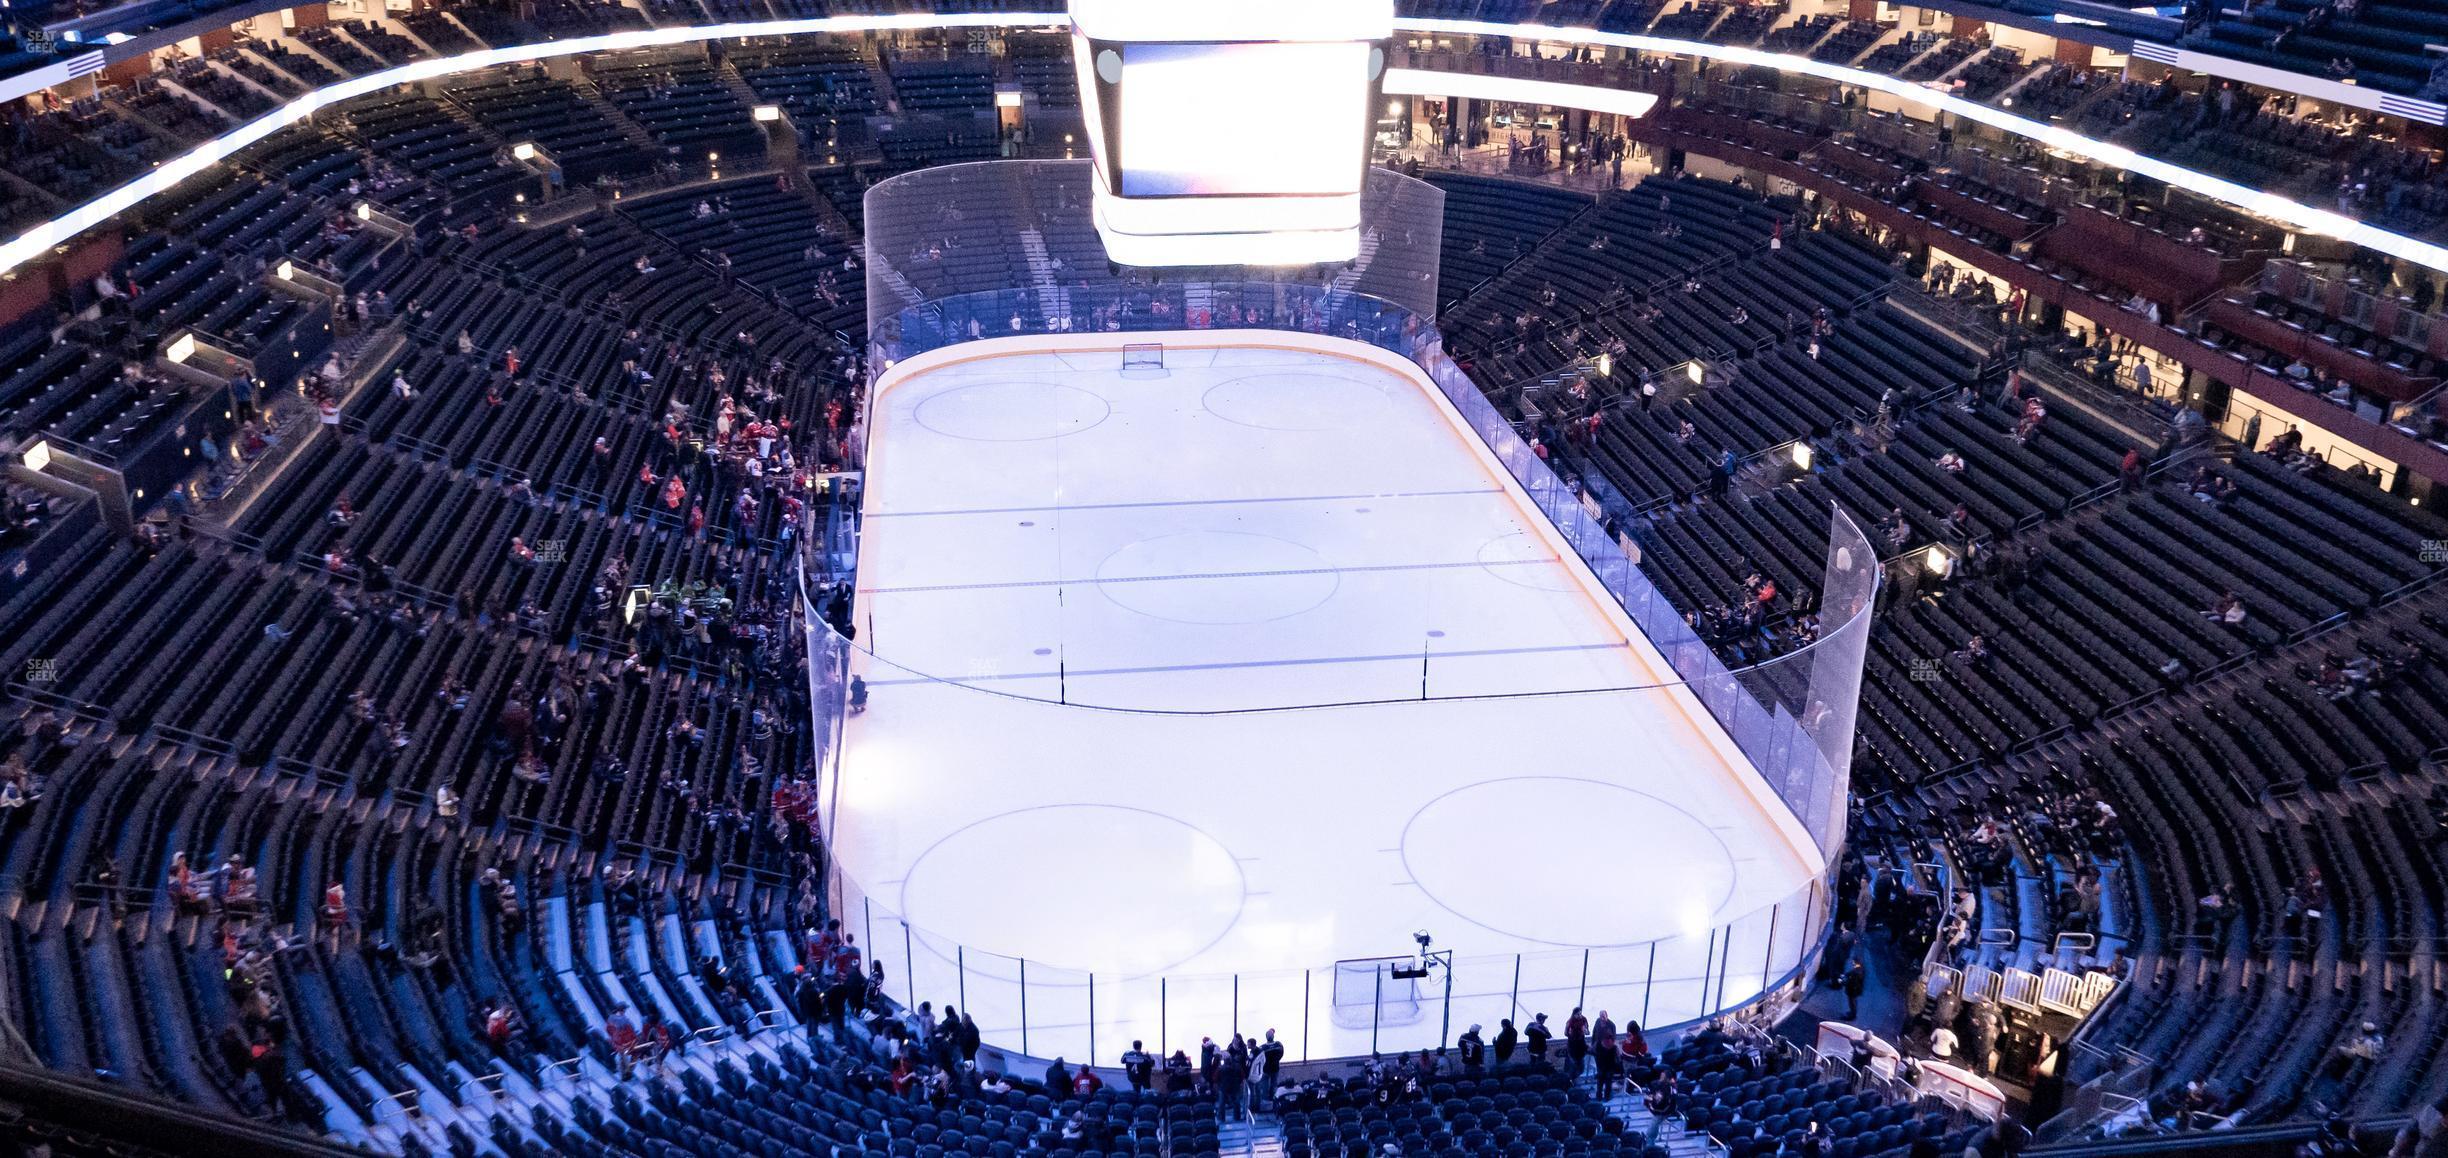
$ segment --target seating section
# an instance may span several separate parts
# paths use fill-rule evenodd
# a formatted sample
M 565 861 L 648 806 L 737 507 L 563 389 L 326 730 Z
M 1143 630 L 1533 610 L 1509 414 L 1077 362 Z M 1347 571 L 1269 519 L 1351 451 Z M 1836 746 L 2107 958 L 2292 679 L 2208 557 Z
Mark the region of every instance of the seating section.
M 2420 235 L 2436 235 L 2448 221 L 2448 191 L 2439 179 L 2440 159 L 2437 149 L 2405 146 L 2371 134 L 2333 115 L 2320 119 L 2287 111 L 2296 103 L 2229 85 L 2163 102 L 2157 115 L 2136 120 L 2116 140 L 2152 155 L 2323 207 L 2333 207 L 2385 228 Z
M 985 112 L 992 107 L 994 88 L 993 75 L 985 59 L 957 53 L 938 59 L 895 55 L 888 59 L 891 80 L 902 110 L 913 113 L 962 113 Z
M 685 252 L 728 259 L 732 278 L 763 291 L 826 330 L 854 331 L 865 324 L 865 273 L 848 242 L 804 190 L 778 190 L 769 179 L 751 179 L 721 183 L 692 193 L 623 203 L 623 213 Z
M 639 54 L 608 57 L 590 62 L 589 73 L 595 84 L 632 120 L 647 128 L 668 150 L 690 161 L 717 155 L 748 165 L 764 153 L 765 132 L 751 119 L 750 109 L 702 54 L 692 51 L 678 54 Z
M 1585 1090 L 1563 1080 L 1561 1073 L 1543 1066 L 1432 1078 L 1423 1084 L 1419 1099 L 1380 1097 L 1380 1086 L 1363 1079 L 1342 1087 L 1306 1087 L 1287 1098 L 1279 1114 L 1286 1152 L 1296 1158 L 1352 1158 L 1385 1152 L 1483 1155 L 1528 1152 L 1644 1157 L 1648 1146 Z
M 146 361 L 166 336 L 194 326 L 242 354 L 294 340 L 323 355 L 327 315 L 265 287 L 271 257 L 295 260 L 352 289 L 392 337 L 372 346 L 349 318 L 333 360 L 365 358 L 339 383 L 342 421 L 318 425 L 281 378 L 256 401 L 271 415 L 242 448 L 261 474 L 245 507 L 198 515 L 189 532 L 129 541 L 11 489 L 2 552 L 42 567 L 0 586 L 0 660 L 48 678 L 4 704 L 14 805 L 0 839 L 9 1008 L 43 1062 L 73 1073 L 111 1072 L 124 1088 L 412 1153 L 542 1145 L 533 1122 L 497 1112 L 488 1089 L 537 1106 L 544 1086 L 611 1088 L 602 1024 L 617 1001 L 650 1013 L 716 1056 L 796 1015 L 775 985 L 797 961 L 762 936 L 785 927 L 796 837 L 763 793 L 807 758 L 792 545 L 831 516 L 822 489 L 779 469 L 758 480 L 689 450 L 734 403 L 807 434 L 787 440 L 813 471 L 843 456 L 842 339 L 701 266 L 654 231 L 606 210 L 553 229 L 521 230 L 457 200 L 482 191 L 494 147 L 459 114 L 426 98 L 385 93 L 258 148 L 287 182 L 219 169 L 159 203 L 114 276 L 139 294 L 88 319 L 33 318 L 0 340 L 0 422 L 127 455 L 195 400 Z M 801 193 L 777 206 L 769 179 L 718 195 L 760 230 L 813 236 L 820 203 Z M 352 193 L 430 221 L 483 221 L 485 236 L 386 237 L 347 213 Z M 657 593 L 664 610 L 631 624 L 617 613 L 625 581 Z M 483 1035 L 488 1001 L 516 1011 L 518 1044 L 502 1049 Z M 336 881 L 353 900 L 349 928 L 323 936 L 325 889 Z M 641 463 L 686 491 L 684 507 L 638 477 Z M 208 482 L 234 474 L 242 440 L 231 436 Z M 824 249 L 826 271 L 851 252 L 839 239 Z M 666 628 L 686 601 L 693 630 Z M 191 887 L 179 864 L 216 872 Z M 363 158 L 325 133 L 367 142 Z
M 455 225 L 471 220 L 509 198 L 519 174 L 505 165 L 500 149 L 452 114 L 448 106 L 423 96 L 391 94 L 351 103 L 344 114 L 363 137 L 371 152 L 401 173 L 419 176 L 424 188 L 406 198 L 386 197 L 385 203 L 406 210 L 422 210 L 421 200 L 440 204 L 446 222 Z
M 1772 52 L 1806 54 L 1839 27 L 1847 23 L 1844 17 L 1832 14 L 1819 14 L 1805 17 L 1778 28 L 1764 37 L 1761 47 Z
M 303 28 L 298 31 L 297 37 L 306 50 L 329 66 L 349 76 L 361 76 L 380 71 L 388 66 L 388 62 L 371 52 L 349 33 L 345 25 L 322 25 Z
M 1884 27 L 1872 21 L 1852 21 L 1831 35 L 1812 51 L 1811 56 L 1815 60 L 1827 63 L 1854 64 L 1884 36 Z
M 1580 193 L 1459 174 L 1435 174 L 1429 179 L 1445 194 L 1445 233 L 1439 260 L 1440 307 L 1449 306 L 1526 255 L 1539 243 L 1589 207 L 1591 199 Z
M 1652 179 L 1633 189 L 1602 195 L 1596 206 L 1448 310 L 1444 326 L 1453 346 L 1472 354 L 1484 382 L 1514 382 L 1620 344 L 1645 374 L 1696 358 L 1746 354 L 1809 313 L 1807 292 L 1756 277 L 1752 264 L 1792 260 L 1769 243 L 1786 228 L 1790 207 L 1774 206 L 1733 187 L 1710 181 Z M 1732 322 L 1736 305 L 1746 310 L 1743 322 Z
M 1657 1103 L 1690 1132 L 1707 1136 L 1735 1158 L 1797 1152 L 1814 1132 L 1826 1135 L 1839 1158 L 1862 1158 L 1934 1148 L 1941 1153 L 1961 1153 L 1978 1134 L 1976 1127 L 1950 1132 L 1947 1117 L 1938 1106 L 1898 1101 L 1876 1087 L 1854 1091 L 1845 1080 L 1821 1074 L 1787 1050 L 1746 1042 L 1738 1045 L 1713 1028 L 1697 1035 L 1692 1043 L 1666 1050 L 1649 1063 L 1635 1063 L 1626 1071 L 1636 1088 L 1659 1092 Z
M 2349 9 L 2303 0 L 2275 0 L 2250 6 L 2236 18 L 2213 22 L 2189 39 L 2190 47 L 2256 64 L 2412 95 L 2428 91 L 2434 100 L 2441 95 L 2434 84 L 2435 59 L 2427 48 L 2448 36 L 2448 15 L 2419 0 L 2364 0 Z
M 1075 109 L 1079 107 L 1077 72 L 1067 39 L 1057 37 L 1015 36 L 1006 42 L 1016 79 L 1025 91 L 1035 95 L 1042 109 Z
M 174 382 L 149 361 L 163 343 L 192 328 L 244 354 L 268 353 L 275 343 L 288 343 L 309 315 L 303 303 L 264 286 L 260 272 L 188 242 L 157 234 L 131 244 L 125 256 L 126 275 L 141 291 L 134 305 L 116 304 L 91 319 L 38 315 L 20 323 L 0 344 L 0 423 L 12 430 L 40 431 L 75 442 L 108 456 L 131 455 L 193 406 L 185 383 Z M 234 208 L 219 217 L 220 223 L 252 243 L 271 236 L 273 209 L 260 199 L 250 211 Z M 312 209 L 273 195 L 268 198 L 289 213 Z M 64 341 L 50 341 L 49 325 L 64 325 Z M 95 298 L 87 289 L 76 297 L 80 307 Z M 192 211 L 183 221 L 199 224 L 204 216 Z
M 249 50 L 257 55 L 272 68 L 292 79 L 302 88 L 320 88 L 347 78 L 346 74 L 327 64 L 321 56 L 280 41 L 258 41 L 248 46 Z M 301 36 L 301 41 L 311 46 L 313 42 Z M 328 35 L 321 38 L 328 41 L 332 38 Z
M 2438 1064 L 2443 1019 L 2427 985 L 2382 985 L 2433 943 L 2448 882 L 2432 833 L 2447 797 L 2432 770 L 2448 726 L 2441 620 L 2425 606 L 2448 525 L 2329 466 L 2216 447 L 2164 447 L 2116 413 L 2050 405 L 2043 420 L 2001 392 L 2004 367 L 1889 302 L 1884 256 L 1853 235 L 1798 226 L 1770 250 L 1735 223 L 1717 240 L 1676 219 L 1688 203 L 1713 222 L 1780 219 L 1749 191 L 1682 179 L 1606 196 L 1444 317 L 1500 404 L 1513 405 L 1559 469 L 1601 479 L 1653 579 L 1733 662 L 1757 662 L 1790 649 L 1825 560 L 1829 510 L 1846 510 L 1893 559 L 1864 683 L 1853 787 L 1869 799 L 1859 839 L 1927 846 L 1978 882 L 1984 963 L 2032 968 L 2060 932 L 2101 938 L 2096 959 L 2135 978 L 2136 990 L 2092 1040 L 2150 1055 L 2163 1090 L 2203 1079 L 2253 1121 L 2342 1107 L 2376 1113 L 2422 1101 L 2448 1079 Z M 1775 1082 L 1744 1090 L 1731 1149 L 1771 1152 L 1797 1123 L 1764 1106 Z M 2365 1019 L 2398 1028 L 2370 1066 L 2332 1062 Z M 2120 488 L 2118 464 L 2129 448 L 2160 461 L 2150 478 Z M 1448 204 L 1470 222 L 1504 182 Z M 1600 351 L 1635 372 L 1598 380 L 1587 367 Z M 1778 592 L 1758 613 L 1736 614 L 1763 578 Z M 1601 280 L 1651 270 L 1666 275 L 1623 293 Z M 1944 580 L 1924 565 L 1932 547 L 1955 559 Z M 1707 369 L 1689 386 L 1673 370 L 1696 357 Z M 1811 447 L 1807 471 L 1789 464 L 1787 442 Z M 2211 613 L 2230 597 L 2247 610 L 2235 623 Z M 1586 390 L 1549 373 L 1578 365 Z M 2354 846 L 2349 831 L 2390 834 Z
M 1858 66 L 1868 71 L 1885 74 L 1900 74 L 1915 61 L 1935 48 L 1943 38 L 1937 33 L 1915 31 L 1883 43 L 1866 58 L 1858 62 Z
M 450 100 L 494 134 L 515 144 L 531 142 L 542 149 L 562 168 L 569 182 L 578 183 L 609 175 L 634 174 L 650 166 L 621 127 L 571 84 L 546 75 L 540 69 L 487 74 L 455 83 L 450 89 Z
M 1961 93 L 1967 99 L 1985 102 L 1991 101 L 2009 86 L 2027 74 L 2028 66 L 2020 53 L 2012 49 L 1997 47 L 1982 52 L 1975 60 L 1959 69 L 1953 78 L 1962 84 Z
M 1977 42 L 1957 37 L 1938 37 L 1922 54 L 1900 73 L 1907 80 L 1934 81 L 1951 74 L 1981 49 Z
M 435 53 L 451 55 L 482 49 L 487 46 L 470 34 L 465 25 L 443 10 L 434 9 L 400 14 L 399 18 L 406 29 Z
M 729 61 L 761 100 L 783 106 L 801 135 L 803 153 L 814 155 L 819 145 L 837 149 L 844 139 L 856 141 L 865 137 L 864 117 L 881 109 L 874 71 L 858 51 L 818 39 L 786 40 L 753 42 L 728 52 Z

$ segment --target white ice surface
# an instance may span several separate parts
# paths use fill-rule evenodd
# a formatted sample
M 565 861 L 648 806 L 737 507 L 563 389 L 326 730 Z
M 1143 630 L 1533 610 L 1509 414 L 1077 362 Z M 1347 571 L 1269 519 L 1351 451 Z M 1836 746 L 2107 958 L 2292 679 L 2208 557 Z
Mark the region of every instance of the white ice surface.
M 1024 355 L 946 366 L 888 390 L 873 421 L 857 619 L 871 708 L 849 722 L 835 838 L 854 930 L 887 965 L 894 994 L 968 1006 L 994 1042 L 1019 1047 L 1018 958 L 1029 961 L 1029 1053 L 1087 1053 L 1087 974 L 1095 973 L 1097 1054 L 1109 1064 L 1134 1036 L 1179 1046 L 1232 1027 L 1231 976 L 1241 975 L 1239 1028 L 1279 1027 L 1298 1055 L 1366 1052 L 1369 1029 L 1338 1026 L 1329 1005 L 1334 961 L 1409 953 L 1415 929 L 1460 954 L 1456 1025 L 1546 1009 L 1559 1021 L 1576 999 L 1661 1025 L 1746 996 L 1800 944 L 1807 869 L 1740 785 L 1691 700 L 1655 688 L 1666 666 L 1643 643 L 1630 645 L 1541 537 L 1420 385 L 1385 370 L 1320 354 L 1170 349 L 1162 378 L 1116 373 L 1117 355 Z M 1445 1033 L 1433 1001 L 1422 1025 L 1377 1027 L 1379 1047 Z M 1514 1000 L 1514 954 L 1524 954 L 1522 996 Z M 1586 948 L 1599 975 L 1579 983 Z

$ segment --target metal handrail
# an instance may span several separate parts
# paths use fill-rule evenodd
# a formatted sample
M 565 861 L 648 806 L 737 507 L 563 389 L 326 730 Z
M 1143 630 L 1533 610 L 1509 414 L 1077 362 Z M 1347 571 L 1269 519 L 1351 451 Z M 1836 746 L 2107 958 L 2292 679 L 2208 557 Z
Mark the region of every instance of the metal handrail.
M 421 1096 L 421 1091 L 415 1088 L 389 1093 L 373 1101 L 370 1106 L 371 1116 L 380 1121 L 384 1105 L 393 1105 L 402 1118 L 411 1121 L 423 1118 L 422 1108 L 418 1100 Z
M 0 696 L 26 700 L 54 711 L 66 711 L 73 717 L 87 721 L 100 729 L 114 729 L 117 719 L 115 712 L 105 706 L 43 690 L 23 680 L 14 680 L 0 688 Z
M 467 1090 L 472 1086 L 483 1088 L 491 1099 L 497 1101 L 507 1096 L 506 1083 L 507 1074 L 496 1072 L 473 1076 L 462 1081 L 458 1088 L 461 1104 L 468 1103 Z
M 550 1061 L 539 1068 L 538 1075 L 538 1086 L 549 1086 L 553 1076 L 566 1068 L 571 1089 L 576 1089 L 581 1083 L 579 1079 L 587 1055 L 582 1053 L 571 1057 Z
M 233 528 L 207 520 L 190 517 L 183 525 L 183 529 L 187 532 L 220 541 L 249 553 L 260 556 L 265 553 L 265 541 L 259 536 L 238 531 Z

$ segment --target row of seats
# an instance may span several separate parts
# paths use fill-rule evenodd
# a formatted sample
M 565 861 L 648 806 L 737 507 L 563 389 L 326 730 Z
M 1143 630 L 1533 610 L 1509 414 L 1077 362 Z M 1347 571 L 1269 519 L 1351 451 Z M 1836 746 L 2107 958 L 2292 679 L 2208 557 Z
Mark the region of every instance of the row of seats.
M 2240 8 L 2232 18 L 2210 22 L 2186 42 L 2202 51 L 2297 73 L 2346 81 L 2408 95 L 2425 95 L 2434 100 L 2448 94 L 2434 78 L 2435 65 L 2427 47 L 2448 36 L 2448 22 L 2437 9 L 2416 0 L 2365 0 L 2346 10 L 2305 0 L 2272 0 Z

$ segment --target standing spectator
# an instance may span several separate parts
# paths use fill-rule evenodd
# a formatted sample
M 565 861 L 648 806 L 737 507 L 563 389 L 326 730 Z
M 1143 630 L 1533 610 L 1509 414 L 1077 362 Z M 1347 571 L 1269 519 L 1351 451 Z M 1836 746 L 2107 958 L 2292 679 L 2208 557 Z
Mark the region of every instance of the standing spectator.
M 1456 1046 L 1465 1075 L 1476 1076 L 1484 1071 L 1486 1046 L 1481 1034 L 1481 1025 L 1474 1023 L 1457 1039 Z
M 1547 1024 L 1547 1015 L 1543 1012 L 1536 1014 L 1524 1033 L 1529 1062 L 1535 1066 L 1544 1069 L 1547 1063 L 1547 1052 L 1552 1033 Z
M 1285 1049 L 1272 1027 L 1265 1031 L 1263 1043 L 1258 1047 L 1256 1100 L 1264 1107 L 1272 1107 Z
M 332 935 L 333 952 L 339 951 L 344 933 L 349 923 L 349 915 L 344 884 L 337 879 L 327 886 L 321 911 L 323 922 Z
M 1236 1032 L 1225 1051 L 1218 1075 L 1216 1091 L 1219 1115 L 1235 1120 L 1246 1118 L 1248 1113 L 1247 1103 L 1248 1081 L 1250 1073 L 1250 1057 L 1247 1042 Z
M 1618 1074 L 1621 1060 L 1617 1044 L 1616 1026 L 1607 1011 L 1602 1009 L 1593 1025 L 1591 1045 L 1596 1060 L 1596 1078 L 1601 1099 L 1609 1096 Z
M 1127 1080 L 1132 1090 L 1137 1093 L 1144 1093 L 1152 1090 L 1155 1065 L 1155 1059 L 1143 1050 L 1143 1041 L 1134 1039 L 1129 1050 L 1122 1055 L 1121 1062 Z
M 1566 1022 L 1566 1075 L 1569 1080 L 1577 1082 L 1589 1049 L 1589 1024 L 1580 1007 L 1575 1007 Z

